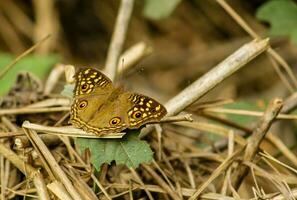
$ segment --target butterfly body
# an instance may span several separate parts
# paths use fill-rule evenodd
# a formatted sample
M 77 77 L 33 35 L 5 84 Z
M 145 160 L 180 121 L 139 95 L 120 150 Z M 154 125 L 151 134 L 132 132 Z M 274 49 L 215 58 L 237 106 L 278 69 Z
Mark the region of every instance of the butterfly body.
M 74 99 L 71 108 L 70 122 L 76 127 L 95 134 L 100 135 L 111 133 L 120 132 L 125 129 L 135 129 L 147 123 L 156 122 L 160 121 L 167 113 L 165 107 L 153 99 L 144 95 L 126 91 L 121 87 L 114 87 L 110 79 L 108 78 L 101 72 L 91 68 L 84 69 L 80 69 L 76 75 L 76 83 L 74 91 Z

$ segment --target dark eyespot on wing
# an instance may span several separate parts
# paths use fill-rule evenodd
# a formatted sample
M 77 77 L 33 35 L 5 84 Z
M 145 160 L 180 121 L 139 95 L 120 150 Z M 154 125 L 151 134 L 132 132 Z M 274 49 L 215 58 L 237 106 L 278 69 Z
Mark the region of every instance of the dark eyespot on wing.
M 75 76 L 76 80 L 75 89 L 75 93 L 73 94 L 77 95 L 88 94 L 92 92 L 95 88 L 96 87 L 104 88 L 108 85 L 112 83 L 110 79 L 98 70 L 91 68 L 80 68 L 76 74 Z
M 109 122 L 111 126 L 115 126 L 121 123 L 121 118 L 119 117 L 113 117 Z
M 153 122 L 161 120 L 167 113 L 165 107 L 155 100 L 149 97 L 139 94 L 131 94 L 128 99 L 128 100 L 132 102 L 134 106 L 127 112 L 130 126 L 134 127 L 138 127 L 144 124 L 149 122 Z

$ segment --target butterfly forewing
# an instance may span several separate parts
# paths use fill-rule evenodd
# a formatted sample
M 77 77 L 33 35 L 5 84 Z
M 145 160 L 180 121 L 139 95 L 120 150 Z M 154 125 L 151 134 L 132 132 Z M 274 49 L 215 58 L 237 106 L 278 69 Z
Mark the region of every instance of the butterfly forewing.
M 93 118 L 96 114 L 99 107 L 106 103 L 107 99 L 110 94 L 114 89 L 111 80 L 102 73 L 101 72 L 91 68 L 80 68 L 75 76 L 76 82 L 74 92 L 74 97 L 70 113 L 70 120 L 73 125 L 78 128 L 82 128 L 86 131 L 91 132 L 95 132 L 99 130 L 93 131 L 92 127 L 88 123 L 89 120 Z
M 97 95 L 95 94 L 102 95 L 110 92 L 113 90 L 113 86 L 111 81 L 109 78 L 99 71 L 91 68 L 82 68 L 75 74 L 76 82 L 74 92 L 74 97 L 77 97 L 81 95 L 89 95 L 87 94 Z

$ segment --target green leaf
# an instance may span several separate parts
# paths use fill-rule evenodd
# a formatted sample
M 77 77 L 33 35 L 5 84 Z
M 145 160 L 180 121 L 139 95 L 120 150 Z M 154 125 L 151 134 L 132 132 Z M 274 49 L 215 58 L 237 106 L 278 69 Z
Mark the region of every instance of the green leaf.
M 224 105 L 223 107 L 225 108 L 250 111 L 260 111 L 260 112 L 264 111 L 267 105 L 267 102 L 262 100 L 255 102 L 240 101 L 229 104 Z M 224 114 L 225 118 L 241 125 L 248 125 L 258 120 L 259 118 L 255 116 L 242 115 L 238 114 Z
M 13 85 L 15 83 L 17 75 L 19 72 L 26 71 L 30 72 L 41 79 L 42 80 L 46 78 L 46 76 L 54 64 L 56 64 L 59 60 L 57 55 L 48 55 L 44 56 L 40 55 L 28 55 L 13 66 L 0 80 L 0 96 L 5 95 Z M 9 54 L 0 53 L 0 71 L 5 70 L 3 69 L 14 60 L 13 56 Z
M 275 36 L 289 36 L 296 45 L 297 43 L 297 5 L 294 1 L 290 0 L 271 0 L 262 5 L 258 10 L 256 15 L 258 19 L 268 22 L 271 24 L 271 28 L 269 34 Z
M 182 0 L 146 0 L 145 3 L 143 12 L 144 16 L 150 19 L 157 20 L 165 18 L 169 16 L 180 2 Z
M 71 98 L 73 98 L 73 96 L 74 84 L 65 84 L 63 89 L 61 93 L 61 95 Z
M 110 164 L 111 161 L 115 161 L 117 165 L 118 164 L 124 164 L 128 167 L 136 168 L 141 163 L 148 163 L 152 161 L 153 157 L 153 153 L 149 145 L 146 141 L 140 140 L 138 137 L 139 131 L 129 131 L 123 138 L 119 139 L 97 139 L 77 138 L 76 143 L 79 147 L 81 151 L 86 150 L 84 149 L 89 148 L 91 153 L 91 161 L 97 170 L 100 170 L 101 165 L 104 163 Z
M 266 106 L 267 106 L 267 102 L 260 100 L 262 101 L 254 102 L 240 101 L 229 104 L 227 104 L 223 106 L 225 108 L 241 110 L 254 111 L 264 111 Z M 258 119 L 258 117 L 245 115 L 235 114 L 223 114 L 225 118 L 233 122 L 237 123 L 241 125 L 248 125 Z
M 259 111 L 263 112 L 267 106 L 268 102 L 266 101 L 260 100 L 256 102 L 240 101 L 239 101 L 222 106 L 222 108 L 227 109 L 243 110 L 250 111 Z M 211 113 L 218 116 L 219 117 L 238 124 L 244 126 L 249 126 L 250 124 L 259 120 L 259 117 L 253 116 L 243 115 L 237 114 L 217 113 Z M 207 133 L 203 135 L 203 139 L 208 141 L 210 142 L 214 142 L 218 141 L 222 139 L 222 136 L 217 135 L 212 132 L 205 132 Z M 204 148 L 210 145 L 207 143 L 200 143 L 197 145 L 201 148 Z M 225 127 L 229 127 L 224 125 L 220 123 L 216 123 L 214 124 L 219 124 Z M 213 120 L 212 123 L 214 123 Z

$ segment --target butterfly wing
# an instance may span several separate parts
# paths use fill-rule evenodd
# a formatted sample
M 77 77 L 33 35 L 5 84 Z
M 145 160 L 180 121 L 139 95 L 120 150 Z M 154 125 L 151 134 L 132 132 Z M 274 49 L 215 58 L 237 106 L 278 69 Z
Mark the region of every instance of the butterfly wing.
M 120 99 L 122 100 L 120 101 L 127 101 L 126 116 L 126 120 L 125 120 L 128 125 L 128 128 L 133 129 L 139 128 L 141 126 L 147 123 L 155 122 L 159 122 L 167 113 L 167 112 L 166 108 L 157 101 L 145 95 L 128 92 L 122 95 Z
M 80 69 L 76 75 L 76 79 L 77 81 L 75 86 L 73 103 L 71 109 L 70 122 L 76 127 L 95 134 L 98 135 L 107 134 L 113 132 L 119 132 L 127 128 L 133 129 L 138 128 L 143 125 L 150 122 L 157 122 L 161 120 L 161 118 L 165 116 L 167 112 L 164 106 L 163 106 L 155 100 L 144 95 L 129 92 L 125 92 L 120 88 L 114 88 L 110 79 L 100 72 L 91 68 L 84 69 Z
M 94 132 L 92 126 L 88 125 L 88 121 L 95 117 L 98 109 L 102 107 L 106 102 L 111 93 L 114 91 L 114 87 L 110 79 L 103 74 L 99 71 L 92 68 L 81 68 L 76 74 L 76 82 L 74 92 L 74 97 L 73 102 L 71 106 L 70 117 L 70 121 L 74 126 L 78 128 L 82 128 L 86 131 L 90 132 Z
M 120 132 L 128 127 L 126 123 L 125 124 L 124 118 L 122 113 L 124 113 L 123 107 L 119 106 L 119 100 L 111 101 L 107 100 L 108 103 L 104 103 L 98 102 L 98 99 L 94 97 L 90 98 L 81 98 L 74 101 L 73 108 L 74 112 L 72 112 L 72 123 L 76 128 L 81 128 L 87 132 L 93 133 L 100 136 L 104 134 Z
M 76 74 L 75 76 L 76 82 L 74 90 L 74 97 L 76 98 L 81 96 L 82 94 L 83 96 L 90 95 L 104 95 L 113 91 L 114 88 L 112 82 L 109 78 L 99 71 L 92 68 L 80 68 Z

